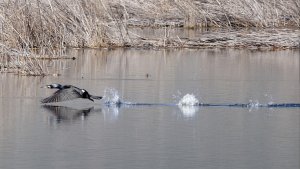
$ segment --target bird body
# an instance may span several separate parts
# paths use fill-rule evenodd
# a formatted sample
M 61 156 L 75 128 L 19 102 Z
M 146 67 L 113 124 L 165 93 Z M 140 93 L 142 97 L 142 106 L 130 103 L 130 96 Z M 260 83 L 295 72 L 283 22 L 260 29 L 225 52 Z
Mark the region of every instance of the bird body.
M 57 91 L 53 93 L 54 94 L 40 101 L 43 103 L 59 102 L 64 101 L 71 100 L 79 98 L 88 99 L 92 101 L 95 101 L 92 99 L 97 99 L 99 100 L 103 98 L 100 96 L 94 96 L 89 94 L 85 89 L 81 89 L 75 86 L 71 85 L 63 85 L 54 83 L 54 84 L 47 85 L 46 88 L 53 89 L 58 89 Z

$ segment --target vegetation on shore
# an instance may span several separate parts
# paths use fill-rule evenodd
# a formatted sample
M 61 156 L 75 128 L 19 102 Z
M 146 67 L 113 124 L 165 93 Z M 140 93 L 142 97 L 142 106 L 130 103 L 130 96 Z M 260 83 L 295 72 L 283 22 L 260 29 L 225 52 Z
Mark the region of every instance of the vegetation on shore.
M 38 59 L 40 58 L 58 57 L 64 55 L 64 49 L 68 47 L 90 47 L 94 48 L 105 47 L 186 47 L 202 48 L 210 46 L 217 47 L 245 47 L 258 48 L 262 47 L 279 48 L 299 48 L 300 4 L 300 0 L 268 0 L 264 1 L 258 0 L 242 0 L 238 1 L 228 0 L 112 0 L 68 0 L 64 1 L 54 0 L 1 0 L 0 5 L 0 71 L 13 70 L 23 74 L 38 75 L 46 74 Z M 183 27 L 187 29 L 203 29 L 220 28 L 228 30 L 194 38 L 180 37 L 172 32 L 172 28 Z M 130 30 L 137 27 L 142 28 L 148 27 L 165 29 L 165 33 L 159 38 L 150 38 Z M 257 31 L 248 31 L 253 28 L 258 29 L 268 29 L 268 31 L 263 30 Z M 274 31 L 273 28 L 282 28 Z

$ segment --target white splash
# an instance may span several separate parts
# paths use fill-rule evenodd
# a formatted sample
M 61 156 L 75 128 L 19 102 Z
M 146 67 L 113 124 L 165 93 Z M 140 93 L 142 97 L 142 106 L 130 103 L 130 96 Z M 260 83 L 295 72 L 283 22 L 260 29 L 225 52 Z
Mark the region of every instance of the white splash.
M 183 98 L 179 101 L 178 106 L 195 106 L 199 105 L 199 100 L 194 96 L 196 95 L 190 94 L 185 94 L 187 95 L 183 96 Z
M 105 89 L 104 93 L 104 97 L 103 97 L 105 104 L 110 105 L 118 105 L 122 103 L 119 95 L 117 90 L 113 88 L 109 88 Z
M 199 109 L 199 107 L 195 106 L 185 106 L 179 105 L 179 107 L 184 117 L 190 118 L 195 116 L 196 113 Z
M 199 100 L 194 96 L 196 95 L 191 94 L 187 94 L 181 98 L 177 105 L 178 105 L 178 106 L 182 112 L 184 117 L 189 117 L 187 118 L 194 117 L 195 113 L 199 110 L 198 106 L 199 104 Z
M 249 100 L 248 106 L 247 107 L 249 108 L 249 112 L 253 111 L 251 110 L 255 110 L 259 109 L 259 108 L 261 105 L 258 100 Z

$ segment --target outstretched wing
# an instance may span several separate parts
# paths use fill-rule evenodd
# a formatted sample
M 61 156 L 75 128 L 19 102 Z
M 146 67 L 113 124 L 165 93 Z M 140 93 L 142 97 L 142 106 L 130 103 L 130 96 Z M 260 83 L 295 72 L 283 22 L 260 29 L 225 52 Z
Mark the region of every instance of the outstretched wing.
M 94 99 L 100 100 L 104 97 L 100 96 L 97 96 L 91 95 L 86 91 L 83 89 L 81 89 L 75 86 L 70 85 L 71 89 L 72 88 L 82 95 L 82 93 L 83 95 L 85 91 L 89 96 L 91 99 L 89 100 Z
M 40 101 L 43 103 L 59 102 L 63 101 L 72 100 L 77 98 L 81 98 L 81 95 L 80 95 L 79 91 L 72 87 L 68 88 L 56 91 L 54 94 Z

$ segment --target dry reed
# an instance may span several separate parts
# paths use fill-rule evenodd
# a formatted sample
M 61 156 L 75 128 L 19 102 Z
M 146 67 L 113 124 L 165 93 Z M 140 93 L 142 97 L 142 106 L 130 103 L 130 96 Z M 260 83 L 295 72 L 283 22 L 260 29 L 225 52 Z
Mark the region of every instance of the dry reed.
M 220 37 L 221 43 L 212 44 L 201 40 L 196 41 L 190 40 L 186 41 L 181 39 L 175 35 L 172 36 L 178 38 L 172 39 L 170 34 L 166 34 L 163 38 L 154 40 L 150 39 L 145 39 L 144 35 L 137 35 L 129 31 L 131 27 L 163 27 L 167 26 L 172 27 L 183 27 L 192 28 L 203 27 L 238 28 L 250 27 L 263 28 L 294 27 L 299 30 L 300 24 L 300 0 L 242 0 L 238 1 L 230 0 L 119 0 L 68 0 L 64 1 L 54 0 L 2 0 L 0 3 L 0 31 L 1 55 L 0 70 L 11 68 L 25 74 L 35 75 L 42 74 L 47 74 L 46 69 L 41 67 L 42 63 L 36 58 L 52 57 L 56 58 L 64 55 L 65 48 L 70 47 L 89 47 L 94 48 L 116 46 L 142 46 L 145 42 L 153 46 L 172 47 L 177 46 L 185 47 L 202 46 L 239 46 L 239 44 L 230 44 L 234 42 L 226 41 L 226 45 Z M 244 40 L 242 45 L 251 45 L 257 41 L 245 36 L 248 40 Z M 296 40 L 287 44 L 294 48 Z M 276 36 L 276 39 L 280 40 L 280 36 Z M 16 56 L 13 51 L 18 51 Z M 236 34 L 234 38 L 239 38 Z M 271 46 L 267 42 L 266 46 Z M 284 38 L 289 35 L 283 35 Z M 217 34 L 223 36 L 223 34 Z M 227 35 L 233 37 L 233 35 Z

